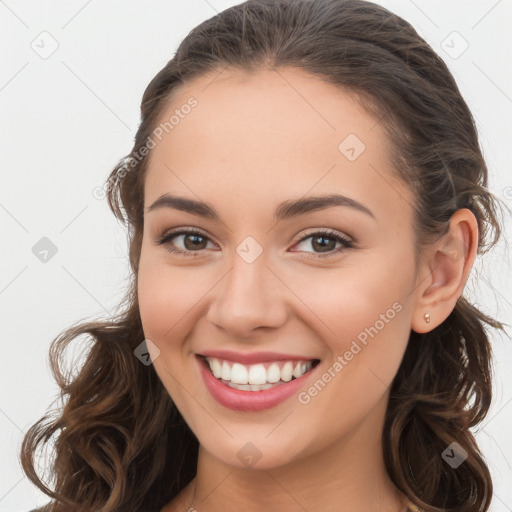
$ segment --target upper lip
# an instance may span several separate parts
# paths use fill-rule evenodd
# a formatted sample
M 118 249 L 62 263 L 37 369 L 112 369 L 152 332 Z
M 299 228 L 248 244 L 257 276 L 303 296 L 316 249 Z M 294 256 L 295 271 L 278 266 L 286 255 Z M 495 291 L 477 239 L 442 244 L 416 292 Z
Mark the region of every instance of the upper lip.
M 283 360 L 300 361 L 307 361 L 317 359 L 317 358 L 305 356 L 272 352 L 254 352 L 250 353 L 244 352 L 238 352 L 227 350 L 207 350 L 197 354 L 200 356 L 210 357 L 237 362 L 243 364 L 255 364 L 259 363 Z

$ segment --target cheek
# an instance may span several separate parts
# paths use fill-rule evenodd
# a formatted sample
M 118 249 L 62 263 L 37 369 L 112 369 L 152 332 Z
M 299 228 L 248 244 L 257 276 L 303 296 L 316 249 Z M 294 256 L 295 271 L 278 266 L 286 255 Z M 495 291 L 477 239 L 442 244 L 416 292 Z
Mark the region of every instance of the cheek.
M 349 268 L 321 277 L 312 273 L 310 277 L 303 275 L 300 280 L 296 280 L 294 290 L 308 308 L 325 338 L 339 340 L 337 348 L 342 349 L 347 340 L 351 340 L 361 334 L 360 338 L 364 338 L 365 329 L 375 325 L 379 331 L 389 330 L 390 324 L 395 324 L 403 319 L 404 300 L 407 288 L 405 281 L 401 282 L 394 278 L 390 272 L 386 272 L 378 277 L 360 269 Z
M 187 325 L 188 319 L 194 307 L 200 307 L 199 303 L 210 288 L 205 279 L 201 279 L 198 275 L 198 269 L 173 268 L 161 263 L 143 263 L 141 258 L 141 265 L 139 269 L 138 286 L 138 294 L 141 319 L 146 336 L 151 339 L 151 335 L 157 340 L 164 341 L 179 335 Z
M 161 273 L 154 266 L 149 270 L 145 269 L 141 266 L 139 270 L 138 289 L 139 306 L 141 319 L 146 337 L 152 339 L 156 342 L 161 341 L 165 331 L 171 328 L 173 324 L 173 318 L 176 312 L 176 302 L 173 298 L 173 294 L 169 292 L 169 288 L 167 280 L 163 278 Z
M 327 365 L 338 363 L 325 378 L 330 379 L 332 374 L 336 375 L 331 390 L 339 397 L 343 396 L 347 403 L 357 397 L 362 407 L 369 407 L 392 381 L 398 369 L 410 335 L 411 299 L 407 297 L 413 277 L 413 270 L 411 261 L 393 259 L 402 267 L 392 265 L 393 258 L 381 258 L 370 265 L 346 267 L 323 277 L 303 275 L 297 283 L 296 294 L 302 298 L 314 315 L 310 316 L 329 354 L 330 361 L 326 361 Z M 326 412 L 330 408 L 326 393 L 324 397 Z M 403 272 L 391 272 L 389 268 L 402 268 Z
M 158 356 L 153 361 L 154 368 L 159 378 L 181 413 L 186 417 L 189 425 L 193 426 L 195 414 L 190 413 L 189 395 L 183 392 L 184 387 L 190 391 L 190 386 L 187 382 L 187 355 L 183 349 L 183 341 L 193 329 L 193 322 L 194 315 L 190 314 L 194 305 L 198 306 L 198 300 L 206 293 L 205 286 L 190 278 L 189 273 L 183 269 L 172 268 L 160 262 L 141 259 L 138 281 L 138 293 L 140 314 L 145 337 L 157 345 L 160 351 Z

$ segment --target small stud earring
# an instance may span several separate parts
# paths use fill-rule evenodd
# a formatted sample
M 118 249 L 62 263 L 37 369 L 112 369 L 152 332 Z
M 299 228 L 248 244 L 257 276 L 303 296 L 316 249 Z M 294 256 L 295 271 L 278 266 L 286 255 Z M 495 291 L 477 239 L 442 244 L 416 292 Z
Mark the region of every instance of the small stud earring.
M 427 313 L 425 313 L 424 316 L 426 323 L 429 323 L 430 321 L 430 315 Z

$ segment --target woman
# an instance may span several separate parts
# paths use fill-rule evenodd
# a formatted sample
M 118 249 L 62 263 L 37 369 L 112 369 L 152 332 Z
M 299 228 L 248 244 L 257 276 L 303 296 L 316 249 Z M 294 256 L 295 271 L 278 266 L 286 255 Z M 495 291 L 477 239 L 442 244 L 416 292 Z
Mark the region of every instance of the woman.
M 250 0 L 203 22 L 185 38 L 173 59 L 153 78 L 142 98 L 141 121 L 132 152 L 114 168 L 107 183 L 108 201 L 115 215 L 128 224 L 133 281 L 122 314 L 112 321 L 75 325 L 55 340 L 50 351 L 55 374 L 67 402 L 58 418 L 43 417 L 26 435 L 21 450 L 23 468 L 31 480 L 53 498 L 51 512 L 81 510 L 165 512 L 183 511 L 278 510 L 486 511 L 489 507 L 493 490 L 489 471 L 470 430 L 486 416 L 491 397 L 489 340 L 483 324 L 503 328 L 468 302 L 462 293 L 476 256 L 491 247 L 500 237 L 496 198 L 487 190 L 487 172 L 472 116 L 445 64 L 407 22 L 378 5 L 361 0 Z M 82 370 L 72 381 L 62 377 L 59 359 L 66 345 L 83 333 L 95 341 Z M 56 432 L 55 489 L 46 488 L 34 471 L 33 452 Z

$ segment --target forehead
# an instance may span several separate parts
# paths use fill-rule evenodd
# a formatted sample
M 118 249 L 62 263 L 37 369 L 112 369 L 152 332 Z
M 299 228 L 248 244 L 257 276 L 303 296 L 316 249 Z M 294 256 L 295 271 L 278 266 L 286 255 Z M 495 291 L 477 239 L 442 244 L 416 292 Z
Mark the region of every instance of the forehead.
M 181 86 L 168 101 L 159 119 L 159 126 L 164 127 L 151 152 L 145 187 L 145 205 L 164 192 L 173 191 L 193 192 L 202 197 L 229 191 L 249 199 L 264 193 L 266 200 L 278 202 L 285 199 L 303 196 L 309 191 L 316 193 L 349 192 L 361 199 L 402 208 L 412 201 L 411 193 L 404 184 L 395 177 L 390 159 L 389 142 L 385 130 L 374 117 L 368 114 L 358 102 L 357 96 L 304 71 L 294 68 L 280 68 L 276 70 L 263 70 L 251 73 L 229 69 L 201 76 Z

